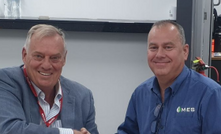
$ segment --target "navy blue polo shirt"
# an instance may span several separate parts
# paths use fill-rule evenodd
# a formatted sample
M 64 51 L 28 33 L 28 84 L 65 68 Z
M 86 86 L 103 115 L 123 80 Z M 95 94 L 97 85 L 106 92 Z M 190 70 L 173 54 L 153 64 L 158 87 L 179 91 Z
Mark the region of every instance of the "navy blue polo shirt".
M 181 73 L 176 79 L 172 85 L 165 90 L 164 103 L 163 102 L 162 112 L 160 112 L 160 119 L 159 117 L 160 126 L 158 134 L 221 134 L 221 86 L 211 79 L 204 76 L 200 74 L 195 71 L 184 66 L 184 67 Z M 158 104 L 162 104 L 159 86 L 158 82 L 156 77 L 152 77 L 137 87 L 132 96 L 129 103 L 126 115 L 125 120 L 118 128 L 118 134 L 152 134 L 151 130 L 151 126 L 153 122 L 157 118 L 154 114 L 154 110 Z

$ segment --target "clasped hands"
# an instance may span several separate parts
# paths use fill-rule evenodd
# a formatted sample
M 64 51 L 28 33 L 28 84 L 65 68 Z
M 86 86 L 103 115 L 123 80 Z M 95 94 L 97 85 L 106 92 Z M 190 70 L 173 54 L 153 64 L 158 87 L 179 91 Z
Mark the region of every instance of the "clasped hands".
M 89 130 L 88 132 L 86 128 L 81 128 L 81 130 L 80 131 L 74 130 L 74 134 L 90 134 Z

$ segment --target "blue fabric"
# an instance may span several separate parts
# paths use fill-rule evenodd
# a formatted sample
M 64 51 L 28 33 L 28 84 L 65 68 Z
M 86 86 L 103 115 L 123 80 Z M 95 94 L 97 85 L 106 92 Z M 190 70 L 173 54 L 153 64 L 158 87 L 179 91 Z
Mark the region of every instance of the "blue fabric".
M 185 66 L 180 74 L 172 85 L 165 90 L 165 99 L 160 121 L 162 126 L 158 134 L 221 134 L 221 86 L 211 79 L 204 76 Z M 159 87 L 156 77 L 152 77 L 137 87 L 137 88 L 132 95 L 126 114 L 125 121 L 119 126 L 118 130 L 118 134 L 152 134 L 151 129 L 151 124 L 156 118 L 154 115 L 154 111 L 156 107 L 159 103 L 162 103 L 160 94 Z
M 0 69 L 0 134 L 59 134 L 58 128 L 47 128 L 38 124 L 40 124 L 41 117 L 39 112 L 39 108 L 37 102 L 37 98 L 33 94 L 26 81 L 25 77 L 23 73 L 22 66 L 10 68 Z M 95 115 L 94 102 L 92 94 L 90 90 L 78 83 L 67 79 L 61 76 L 60 79 L 61 86 L 63 93 L 63 103 L 61 112 L 58 118 L 61 120 L 63 128 L 70 128 L 74 129 L 79 130 L 84 127 L 92 134 L 98 134 L 97 127 L 95 123 Z

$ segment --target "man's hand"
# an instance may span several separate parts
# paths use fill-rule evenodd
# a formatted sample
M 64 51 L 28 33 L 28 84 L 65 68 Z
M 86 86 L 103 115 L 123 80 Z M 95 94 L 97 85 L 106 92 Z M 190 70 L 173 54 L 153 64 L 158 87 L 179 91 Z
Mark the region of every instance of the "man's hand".
M 90 134 L 90 132 L 86 130 L 88 129 L 84 128 L 81 128 L 81 133 L 84 134 Z
M 89 130 L 88 132 L 86 128 L 81 128 L 81 130 L 80 131 L 74 130 L 74 134 L 90 134 Z

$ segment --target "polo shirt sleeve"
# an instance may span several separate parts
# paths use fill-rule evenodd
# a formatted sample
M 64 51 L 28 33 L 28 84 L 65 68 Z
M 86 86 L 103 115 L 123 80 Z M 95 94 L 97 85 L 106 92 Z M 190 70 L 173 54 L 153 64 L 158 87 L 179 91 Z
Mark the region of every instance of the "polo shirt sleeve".
M 211 90 L 211 92 L 208 92 L 206 96 L 202 101 L 201 108 L 201 112 L 202 130 L 202 134 L 221 134 L 221 89 L 220 87 L 214 90 Z
M 126 114 L 125 121 L 118 127 L 118 131 L 117 134 L 139 134 L 138 124 L 137 123 L 136 111 L 135 107 L 136 109 L 135 102 L 135 94 L 134 92 L 130 100 Z

